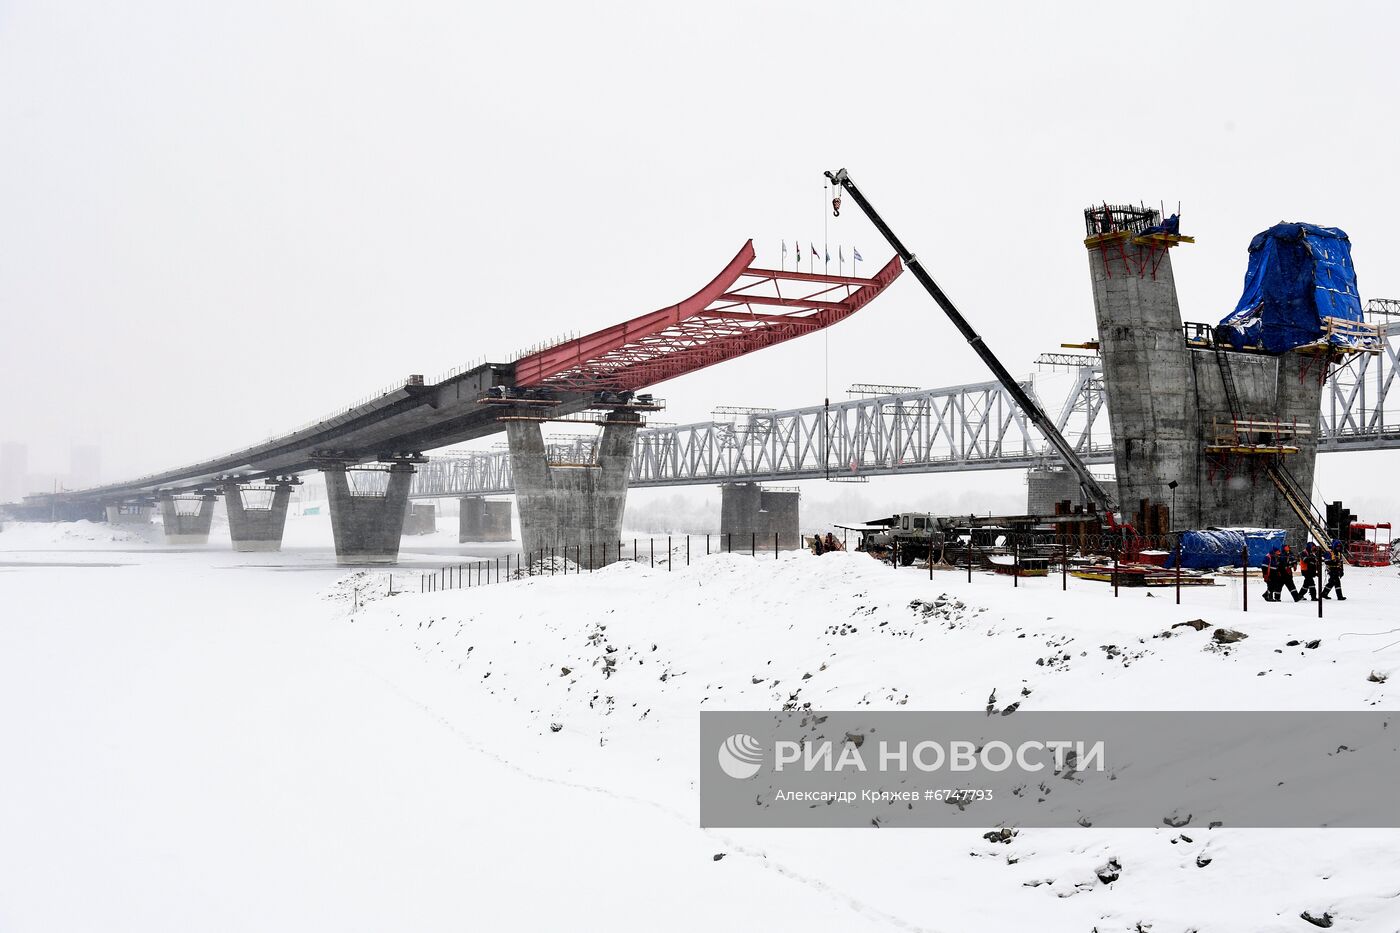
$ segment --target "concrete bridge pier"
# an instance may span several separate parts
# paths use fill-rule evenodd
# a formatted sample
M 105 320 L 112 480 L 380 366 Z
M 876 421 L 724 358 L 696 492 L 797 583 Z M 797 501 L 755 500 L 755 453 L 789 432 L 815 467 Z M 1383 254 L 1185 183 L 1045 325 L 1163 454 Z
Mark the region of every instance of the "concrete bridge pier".
M 593 463 L 549 463 L 540 423 L 532 420 L 505 420 L 505 424 L 520 517 L 522 548 L 527 552 L 555 550 L 556 554 L 568 553 L 582 564 L 597 567 L 616 561 L 635 437 L 641 420 L 633 413 L 618 411 L 604 424 Z
M 403 536 L 414 536 L 429 535 L 436 532 L 436 507 L 434 503 L 417 503 L 409 501 L 406 505 L 405 519 L 403 532 Z
M 481 496 L 466 496 L 459 499 L 459 543 L 476 542 L 502 542 L 512 540 L 512 526 L 511 503 L 507 500 L 489 500 Z
M 154 513 L 154 507 L 142 501 L 141 503 L 123 503 L 106 505 L 104 509 L 107 522 L 112 524 L 145 526 L 150 524 Z
M 732 483 L 721 486 L 721 537 L 736 550 L 755 547 L 760 551 L 773 548 L 776 533 L 780 550 L 800 548 L 799 515 L 800 493 L 794 489 L 766 489 L 755 483 Z
M 344 461 L 324 462 L 319 468 L 324 476 L 338 564 L 396 564 L 408 505 L 408 497 L 415 462 L 425 462 L 419 455 L 387 461 L 387 467 L 355 467 Z M 375 474 L 384 474 L 382 482 Z
M 281 547 L 293 481 L 284 481 L 271 485 L 246 485 L 234 482 L 224 484 L 223 491 L 233 549 L 240 552 L 259 552 L 278 551 Z
M 1152 241 L 1140 243 L 1129 230 L 1113 230 L 1086 238 L 1120 503 L 1129 521 L 1141 504 L 1175 507 L 1169 526 L 1175 530 L 1221 526 L 1275 527 L 1288 530 L 1295 545 L 1306 540 L 1305 530 L 1266 476 L 1267 454 L 1219 454 L 1219 436 L 1233 433 L 1229 395 L 1215 350 L 1187 344 L 1174 281 L 1171 250 Z M 1324 368 L 1291 351 L 1280 356 L 1229 351 L 1223 354 L 1243 420 L 1307 426 L 1292 442 L 1298 451 L 1281 458 L 1304 490 L 1311 490 Z
M 194 496 L 181 496 L 167 495 L 160 497 L 159 501 L 165 538 L 167 544 L 208 544 L 215 504 L 217 498 L 214 492 L 205 492 Z

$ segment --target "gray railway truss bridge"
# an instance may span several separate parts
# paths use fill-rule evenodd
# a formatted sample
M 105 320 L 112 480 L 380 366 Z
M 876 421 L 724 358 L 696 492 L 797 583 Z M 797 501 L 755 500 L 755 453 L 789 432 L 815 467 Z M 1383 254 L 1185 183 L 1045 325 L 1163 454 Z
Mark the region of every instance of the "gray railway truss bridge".
M 1056 456 L 999 383 L 992 381 L 930 389 L 865 385 L 852 386 L 849 400 L 786 410 L 719 408 L 709 422 L 640 429 L 631 466 L 630 487 L 649 487 L 807 480 L 863 482 L 874 476 L 1002 469 L 1025 469 L 1056 463 Z M 1318 426 L 1320 452 L 1400 448 L 1400 389 L 1391 395 L 1400 357 L 1399 318 L 1382 324 L 1383 348 L 1378 355 L 1361 355 L 1333 374 L 1325 388 Z M 1068 386 L 1058 407 L 1057 425 L 1088 464 L 1110 464 L 1113 460 L 1102 374 L 1095 354 L 1051 353 L 1037 361 L 1040 368 L 1063 371 Z M 511 493 L 513 489 L 510 456 L 504 449 L 437 454 L 413 476 L 412 498 L 438 498 Z M 554 463 L 591 463 L 593 438 L 551 438 L 548 455 Z M 1056 410 L 1050 399 L 1040 398 L 1049 411 Z M 1035 383 L 1029 379 L 1022 385 L 1035 393 Z

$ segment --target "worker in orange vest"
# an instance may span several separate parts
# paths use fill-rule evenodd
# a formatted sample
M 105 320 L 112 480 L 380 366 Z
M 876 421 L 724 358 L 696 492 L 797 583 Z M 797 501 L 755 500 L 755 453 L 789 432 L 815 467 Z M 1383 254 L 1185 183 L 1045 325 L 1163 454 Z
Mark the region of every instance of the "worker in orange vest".
M 1306 545 L 1300 560 L 1300 568 L 1303 578 L 1303 586 L 1300 592 L 1303 596 L 1310 597 L 1314 602 L 1319 599 L 1316 583 L 1321 571 L 1321 552 L 1310 540 Z

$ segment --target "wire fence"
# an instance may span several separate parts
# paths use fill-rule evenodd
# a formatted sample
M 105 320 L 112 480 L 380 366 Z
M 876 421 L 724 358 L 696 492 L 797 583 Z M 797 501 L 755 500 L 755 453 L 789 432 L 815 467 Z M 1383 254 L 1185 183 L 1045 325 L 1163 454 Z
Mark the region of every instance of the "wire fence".
M 1252 565 L 1246 548 L 1229 567 L 1205 571 L 1182 568 L 1179 536 L 1057 535 L 1038 532 L 1004 532 L 986 545 L 954 540 L 900 545 L 870 551 L 870 556 L 899 569 L 926 571 L 931 582 L 937 573 L 958 572 L 971 584 L 978 575 L 998 577 L 1015 589 L 1044 580 L 1067 592 L 1070 578 L 1107 583 L 1116 599 L 1123 589 L 1173 590 L 1178 606 L 1184 589 L 1216 585 L 1221 575 L 1228 582 L 1223 598 L 1248 613 L 1251 585 L 1259 585 L 1261 599 L 1268 583 L 1262 571 Z M 790 536 L 750 534 L 714 533 L 626 539 L 613 542 L 542 548 L 441 566 L 418 577 L 420 593 L 465 589 L 533 578 L 589 574 L 618 562 L 629 562 L 669 571 L 711 555 L 730 553 L 775 560 L 799 550 L 810 550 L 821 535 L 803 536 L 800 544 Z M 847 541 L 832 541 L 823 550 L 846 550 Z M 1323 617 L 1323 601 L 1317 600 L 1317 617 Z M 388 595 L 396 595 L 393 579 L 390 575 Z M 1322 587 L 1321 571 L 1315 577 L 1317 589 Z
M 590 544 L 541 548 L 484 559 L 445 565 L 420 577 L 420 592 L 435 592 L 448 589 L 461 589 L 534 577 L 589 573 L 618 562 L 631 562 L 669 570 L 677 564 L 688 566 L 696 559 L 714 554 L 733 553 L 777 559 L 784 553 L 798 550 L 799 546 L 789 536 L 785 542 L 780 534 L 767 535 L 727 533 L 639 538 Z

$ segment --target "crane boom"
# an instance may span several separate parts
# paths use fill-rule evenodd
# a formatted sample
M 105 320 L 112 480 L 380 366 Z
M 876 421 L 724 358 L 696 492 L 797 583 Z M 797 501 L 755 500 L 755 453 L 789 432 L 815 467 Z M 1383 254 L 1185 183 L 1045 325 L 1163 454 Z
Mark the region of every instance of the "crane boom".
M 920 283 L 940 307 L 1030 420 L 1075 473 L 1086 496 L 1111 516 L 1118 508 L 1102 485 L 1092 476 L 1085 464 L 1040 406 L 1012 376 L 909 249 L 903 244 L 850 178 L 845 168 L 825 174 L 833 185 L 849 193 Z

